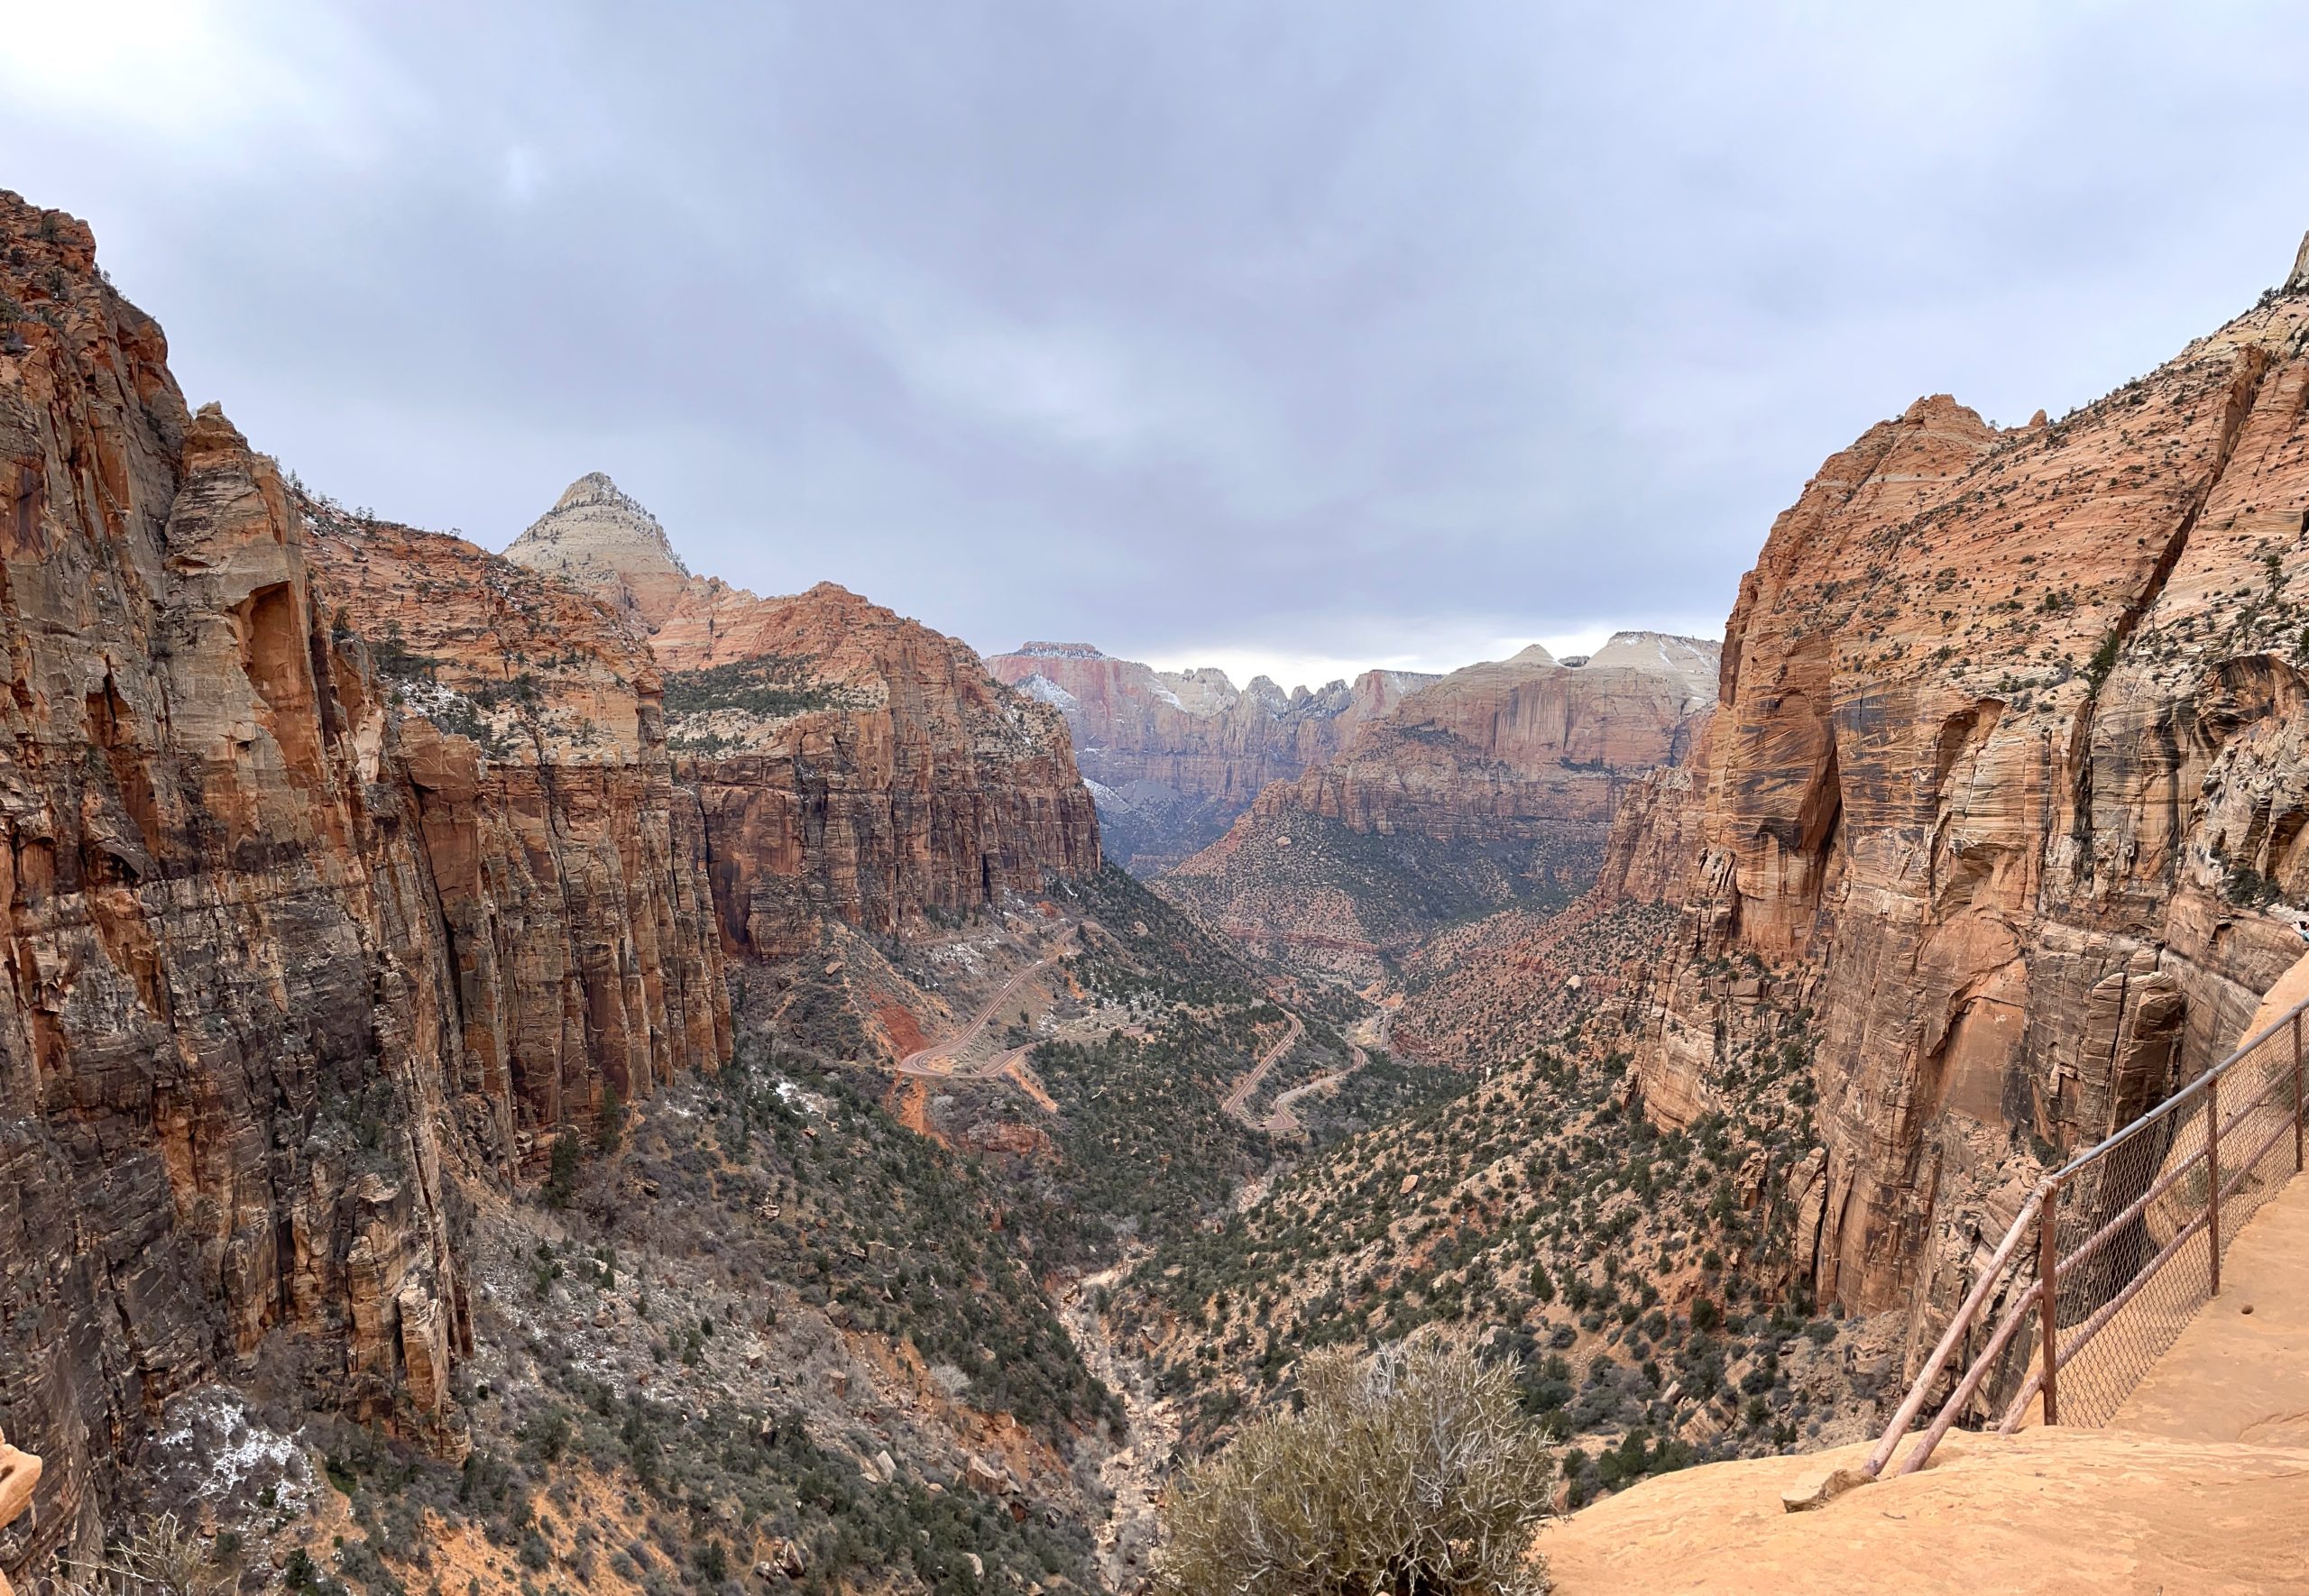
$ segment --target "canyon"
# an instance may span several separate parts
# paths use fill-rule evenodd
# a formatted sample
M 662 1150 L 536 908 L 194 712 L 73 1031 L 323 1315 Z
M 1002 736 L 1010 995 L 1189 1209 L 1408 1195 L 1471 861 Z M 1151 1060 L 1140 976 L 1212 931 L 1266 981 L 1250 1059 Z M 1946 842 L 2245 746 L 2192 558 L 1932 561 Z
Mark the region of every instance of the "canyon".
M 1695 1463 L 1833 1446 L 1867 1435 L 2043 1170 L 2170 1095 L 2222 1053 L 2309 937 L 2309 271 L 2148 374 L 2063 417 L 1998 428 L 1947 395 L 1926 397 L 1831 456 L 1771 527 L 1716 643 L 1642 630 L 1560 661 L 1540 647 L 1435 677 L 1380 671 L 1295 693 L 1041 642 L 992 656 L 832 583 L 765 597 L 692 571 L 657 518 L 601 472 L 584 474 L 502 552 L 342 508 L 179 390 L 161 327 L 110 286 L 84 223 L 0 193 L 0 636 L 8 655 L 0 848 L 0 1433 L 41 1462 L 31 1519 L 0 1546 L 7 1576 L 95 1552 L 163 1504 L 262 1539 L 253 1580 L 520 1591 L 539 1573 L 620 1593 L 694 1583 L 1127 1590 L 1145 1577 L 1166 1472 L 1290 1405 L 1303 1353 L 1440 1331 L 1488 1347 L 1554 1449 L 1562 1506 Z M 270 1458 L 263 1511 L 207 1463 Z
M 1096 824 L 1056 715 L 991 682 L 961 647 L 833 588 L 769 601 L 685 577 L 661 535 L 636 559 L 631 502 L 589 477 L 558 508 L 563 570 L 540 573 L 456 539 L 353 516 L 298 489 L 211 405 L 192 411 L 170 374 L 162 332 L 104 280 L 85 224 L 0 194 L 0 619 L 9 653 L 5 997 L 0 1008 L 0 1320 L 12 1326 L 0 1426 L 45 1462 L 33 1527 L 9 1547 L 14 1570 L 100 1543 L 111 1499 L 172 1398 L 215 1381 L 266 1389 L 452 1460 L 472 1445 L 456 1371 L 476 1354 L 468 1214 L 518 1191 L 676 1079 L 732 1058 L 731 966 L 811 941 L 811 919 L 884 930 L 1098 870 Z M 667 734 L 706 724 L 692 754 Z
M 1594 883 L 1623 794 L 1651 772 L 1681 764 L 1715 695 L 1716 645 L 1697 639 L 1623 632 L 1583 663 L 1565 665 L 1535 643 L 1509 659 L 1459 669 L 1357 723 L 1337 755 L 1293 780 L 1269 786 L 1221 839 L 1162 876 L 1159 889 L 1254 950 L 1368 983 L 1444 926 L 1528 900 L 1560 908 Z
M 1087 644 L 1028 643 L 1017 652 L 987 657 L 990 674 L 1061 711 L 1072 735 L 1079 766 L 1097 796 L 1109 835 L 1124 839 L 1118 859 L 1142 877 L 1158 873 L 1215 839 L 1272 784 L 1294 778 L 1334 757 L 1357 723 L 1389 713 L 1403 696 L 1436 680 L 1430 674 L 1375 669 L 1313 693 L 1302 685 L 1287 693 L 1265 675 L 1239 690 L 1216 667 L 1163 673 L 1138 663 L 1111 658 Z

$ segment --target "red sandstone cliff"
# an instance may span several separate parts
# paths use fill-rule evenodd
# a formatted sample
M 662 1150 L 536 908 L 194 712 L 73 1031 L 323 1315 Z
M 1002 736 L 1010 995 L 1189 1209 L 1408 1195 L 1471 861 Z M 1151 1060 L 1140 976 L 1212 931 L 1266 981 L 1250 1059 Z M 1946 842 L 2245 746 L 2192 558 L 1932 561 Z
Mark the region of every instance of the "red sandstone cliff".
M 980 908 L 1007 893 L 1039 893 L 1049 876 L 1088 876 L 1099 866 L 1098 822 L 1058 712 L 994 681 L 966 646 L 828 583 L 799 595 L 767 598 L 681 573 L 667 546 L 634 533 L 627 517 L 605 532 L 591 509 L 580 521 L 549 514 L 510 549 L 507 556 L 590 583 L 613 601 L 651 594 L 635 613 L 651 626 L 648 645 L 664 677 L 667 732 L 701 806 L 714 903 L 728 948 L 773 957 L 813 945 L 823 914 L 883 934 L 919 927 L 930 913 Z M 603 478 L 584 479 L 562 500 L 585 508 L 617 492 Z
M 590 1124 L 606 1090 L 633 1100 L 686 1064 L 726 1059 L 731 1051 L 729 1004 L 704 868 L 704 830 L 695 793 L 675 783 L 664 736 L 658 675 L 647 647 L 596 600 L 453 537 L 349 517 L 310 505 L 316 592 L 337 628 L 366 638 L 400 721 L 400 770 L 414 795 L 421 839 L 450 942 L 465 1053 L 459 1100 L 475 1111 L 510 1105 L 514 1120 L 490 1127 L 502 1142 L 569 1120 Z
M 101 280 L 85 225 L 0 194 L 0 628 L 11 686 L 0 705 L 0 1317 L 14 1339 L 0 1369 L 0 1418 L 49 1462 L 23 1563 L 94 1532 L 97 1488 L 170 1393 L 217 1375 L 245 1379 L 262 1348 L 324 1404 L 446 1444 L 448 1370 L 470 1332 L 444 1204 L 448 1171 L 502 1177 L 528 1137 L 589 1114 L 608 1085 L 639 1096 L 671 1069 L 727 1051 L 726 1012 L 686 837 L 679 835 L 648 665 L 599 607 L 567 592 L 521 592 L 509 566 L 463 545 L 387 528 L 315 544 L 279 473 L 211 407 L 191 416 L 168 371 L 161 330 Z M 553 730 L 481 756 L 443 721 L 507 645 L 557 654 L 523 711 Z M 391 586 L 409 647 L 441 657 L 438 687 L 381 676 L 348 608 L 381 603 Z
M 1742 1041 L 1743 988 L 1726 957 L 1751 953 L 1817 1015 L 1820 1149 L 1797 1173 L 1800 1260 L 1825 1298 L 1868 1310 L 1946 1299 L 1982 1234 L 1995 1235 L 2036 1165 L 2022 1139 L 2062 1150 L 2092 1141 L 2172 1090 L 2234 1039 L 2259 992 L 2300 953 L 2295 907 L 2309 900 L 2308 602 L 2294 584 L 2309 566 L 2309 284 L 2297 280 L 2164 366 L 2058 422 L 2000 431 L 1946 396 L 1924 399 L 1832 457 L 1776 524 L 1730 618 L 1718 710 L 1688 794 L 1654 793 L 1651 820 L 1705 846 L 1680 885 L 1687 928 L 1639 1064 L 1652 1112 L 1679 1121 L 1717 1103 L 1727 1050 Z M 1620 878 L 1640 894 L 1664 885 L 1654 861 L 1681 844 L 1630 838 Z

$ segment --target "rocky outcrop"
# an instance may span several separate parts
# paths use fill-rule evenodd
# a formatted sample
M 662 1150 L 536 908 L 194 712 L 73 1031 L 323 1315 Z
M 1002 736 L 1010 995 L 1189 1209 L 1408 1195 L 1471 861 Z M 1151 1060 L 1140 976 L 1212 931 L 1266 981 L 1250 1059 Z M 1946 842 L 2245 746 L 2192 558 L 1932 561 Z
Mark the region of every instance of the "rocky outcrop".
M 1363 721 L 1337 757 L 1293 782 L 1272 786 L 1222 839 L 1164 876 L 1162 890 L 1221 929 L 1263 950 L 1367 980 L 1440 925 L 1526 899 L 1557 908 L 1593 884 L 1620 798 L 1650 772 L 1682 761 L 1712 694 L 1697 667 L 1714 657 L 1711 643 L 1624 633 L 1586 665 L 1564 666 L 1536 644 L 1506 661 L 1468 666 L 1407 696 L 1391 711 Z
M 400 712 L 400 771 L 409 788 L 456 979 L 464 1077 L 453 1087 L 483 1144 L 537 1160 L 538 1129 L 593 1121 L 607 1093 L 635 1100 L 689 1063 L 726 1059 L 731 1049 L 729 1002 L 706 876 L 704 817 L 695 792 L 676 784 L 664 735 L 658 677 L 649 647 L 596 600 L 453 537 L 346 517 L 325 505 L 308 505 L 316 591 L 336 627 L 367 639 L 389 702 Z
M 1093 784 L 1109 828 L 1141 843 L 1118 858 L 1136 874 L 1152 875 L 1214 839 L 1272 783 L 1294 779 L 1335 756 L 1356 724 L 1388 713 L 1404 695 L 1437 679 L 1417 673 L 1375 670 L 1311 693 L 1304 685 L 1287 693 L 1263 675 L 1239 691 L 1215 667 L 1171 673 L 1106 656 L 1087 644 L 1029 643 L 1015 653 L 990 656 L 985 664 L 996 677 L 1056 708 L 1067 720 L 1081 770 Z
M 1708 724 L 1712 711 L 1699 711 L 1687 732 L 1693 752 L 1687 763 L 1650 771 L 1623 789 L 1605 840 L 1595 891 L 1605 902 L 1680 905 L 1694 862 L 1704 850 L 1701 839 L 1709 773 L 1705 756 L 1710 744 Z
M 658 625 L 689 583 L 689 573 L 658 520 L 603 472 L 589 472 L 570 484 L 554 506 L 504 551 L 506 558 L 527 568 L 554 575 L 600 598 L 648 628 Z
M 1633 634 L 1622 634 L 1583 667 L 1562 667 L 1536 643 L 1506 661 L 1476 665 L 1451 674 L 1360 728 L 1340 756 L 1291 787 L 1265 796 L 1266 806 L 1329 816 L 1361 832 L 1417 832 L 1435 839 L 1559 836 L 1567 826 L 1593 827 L 1598 846 L 1625 783 L 1646 771 L 1679 762 L 1688 751 L 1691 718 L 1709 702 L 1713 690 L 1692 674 L 1689 659 L 1712 656 L 1712 644 L 1677 638 L 1683 655 L 1674 658 L 1633 647 Z
M 721 1044 L 709 939 L 684 931 L 678 883 L 686 843 L 642 817 L 667 770 L 640 661 L 626 672 L 597 606 L 556 612 L 532 646 L 575 656 L 567 705 L 540 688 L 540 718 L 612 729 L 596 755 L 540 735 L 527 750 L 486 748 L 489 718 L 452 731 L 432 685 L 381 675 L 351 617 L 336 625 L 325 592 L 359 591 L 329 552 L 321 579 L 294 495 L 213 406 L 190 415 L 168 370 L 161 332 L 102 280 L 85 225 L 0 194 L 0 645 L 10 685 L 0 704 L 0 1317 L 12 1341 L 0 1367 L 0 1426 L 45 1460 L 35 1528 L 11 1545 L 16 1571 L 69 1540 L 93 1545 L 113 1465 L 135 1455 L 161 1402 L 189 1385 L 267 1365 L 347 1416 L 455 1447 L 446 1376 L 471 1335 L 446 1215 L 450 1174 L 502 1175 L 523 1138 L 582 1115 L 620 1068 L 637 1095 L 667 1068 Z M 465 662 L 454 636 L 472 592 L 420 585 L 404 610 L 403 643 Z M 472 697 L 465 665 L 442 665 L 441 691 Z M 445 567 L 412 543 L 390 557 L 428 572 Z M 485 587 L 509 568 L 459 548 Z
M 1697 808 L 1702 855 L 1682 884 L 1687 928 L 1640 1062 L 1648 1105 L 1679 1120 L 1718 1104 L 1727 1051 L 1741 1045 L 1742 956 L 1816 1014 L 1819 1148 L 1807 1165 L 1798 1247 L 1821 1298 L 1861 1310 L 1909 1307 L 1924 1325 L 1959 1287 L 1980 1235 L 1998 1233 L 2042 1155 L 2087 1143 L 2170 1092 L 2234 1040 L 2258 995 L 2299 953 L 2298 905 L 2309 900 L 2308 602 L 2295 587 L 2309 552 L 2309 293 L 2296 289 L 2264 301 L 2157 371 L 2059 421 L 1999 431 L 1946 396 L 1925 399 L 1833 457 L 1776 525 L 1734 609 Z
M 630 515 L 603 530 L 596 518 L 570 523 L 557 509 L 550 540 L 533 528 L 506 552 L 508 559 L 568 575 L 619 605 L 633 595 L 660 674 L 667 738 L 699 804 L 713 901 L 725 949 L 775 958 L 814 945 L 822 915 L 882 934 L 919 928 L 930 914 L 974 911 L 1013 893 L 1040 893 L 1051 875 L 1084 878 L 1099 867 L 1098 821 L 1058 711 L 994 681 L 966 646 L 829 583 L 798 595 L 761 598 L 717 580 L 688 577 L 662 542 L 633 533 Z M 563 499 L 606 496 L 630 505 L 604 479 L 585 478 Z

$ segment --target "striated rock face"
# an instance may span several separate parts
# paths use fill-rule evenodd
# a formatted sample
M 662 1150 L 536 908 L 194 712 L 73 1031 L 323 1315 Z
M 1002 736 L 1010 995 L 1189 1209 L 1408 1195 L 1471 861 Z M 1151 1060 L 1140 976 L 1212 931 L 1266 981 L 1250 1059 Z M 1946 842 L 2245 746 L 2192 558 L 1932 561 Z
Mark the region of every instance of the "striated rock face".
M 1701 856 L 1706 793 L 1708 790 L 1711 709 L 1697 712 L 1687 732 L 1692 750 L 1684 764 L 1649 771 L 1622 790 L 1604 848 L 1595 891 L 1605 902 L 1680 905 L 1694 860 Z
M 2021 1144 L 2062 1151 L 2091 1142 L 2166 1094 L 2234 1041 L 2258 994 L 2299 954 L 2296 906 L 2309 897 L 2308 594 L 2295 586 L 2309 568 L 2309 295 L 2295 289 L 2264 302 L 2154 372 L 2058 422 L 2000 431 L 1945 396 L 1923 399 L 1832 458 L 1776 525 L 1730 619 L 1718 709 L 1688 803 L 1652 802 L 1667 839 L 1628 840 L 1623 887 L 1684 899 L 1687 928 L 1639 1064 L 1653 1114 L 1679 1121 L 1713 1106 L 1754 977 L 1734 978 L 1728 960 L 1750 954 L 1817 1014 L 1819 1150 L 1805 1167 L 1800 1245 L 1821 1297 L 1861 1310 L 1910 1306 L 1924 1321 L 1955 1293 L 1979 1237 L 2001 1231 L 2037 1164 Z M 1678 889 L 1669 889 L 1655 864 L 1696 833 L 1705 851 Z
M 455 970 L 465 1076 L 454 1087 L 480 1144 L 533 1155 L 536 1129 L 594 1119 L 605 1093 L 643 1097 L 685 1064 L 727 1059 L 731 1050 L 729 1003 L 707 881 L 704 818 L 695 792 L 676 784 L 664 735 L 658 673 L 647 646 L 596 600 L 453 537 L 349 518 L 314 505 L 309 522 L 317 593 L 338 625 L 366 638 L 389 697 L 403 713 L 400 768 L 409 787 Z
M 1505 662 L 1481 664 L 1453 673 L 1360 729 L 1340 757 L 1267 802 L 1336 819 L 1357 830 L 1384 833 L 1413 831 L 1435 838 L 1554 835 L 1567 825 L 1593 826 L 1599 845 L 1622 787 L 1630 776 L 1680 760 L 1688 748 L 1690 718 L 1709 702 L 1713 691 L 1692 674 L 1689 659 L 1713 657 L 1713 644 L 1678 638 L 1679 657 L 1638 650 L 1630 639 L 1657 634 L 1621 634 L 1584 667 L 1561 667 L 1536 643 Z
M 36 1527 L 11 1546 L 24 1567 L 68 1539 L 93 1544 L 105 1485 L 169 1394 L 220 1374 L 246 1379 L 260 1356 L 347 1415 L 454 1446 L 446 1385 L 470 1321 L 447 1228 L 445 1180 L 455 1169 L 488 1174 L 520 1138 L 579 1114 L 623 1070 L 637 1093 L 681 1058 L 722 1042 L 710 942 L 677 876 L 692 843 L 639 813 L 667 770 L 645 674 L 588 601 L 548 616 L 534 647 L 575 656 L 568 711 L 608 729 L 597 753 L 579 752 L 573 733 L 483 762 L 471 742 L 413 715 L 317 588 L 313 546 L 276 470 L 213 408 L 188 414 L 159 328 L 105 284 L 87 229 L 0 194 L 0 1427 L 42 1456 Z M 487 647 L 464 636 L 445 587 L 405 605 L 404 637 L 458 665 L 440 667 L 455 691 Z M 508 568 L 461 546 L 396 545 L 390 557 L 431 573 L 477 561 L 484 586 Z M 325 550 L 319 589 L 360 592 Z
M 713 897 L 725 949 L 767 956 L 791 954 L 814 944 L 822 915 L 883 934 L 919 927 L 931 913 L 972 911 L 1010 893 L 1039 893 L 1052 874 L 1081 878 L 1096 873 L 1100 859 L 1096 812 L 1074 765 L 1065 724 L 1055 709 L 996 683 L 965 646 L 829 583 L 796 596 L 761 598 L 713 579 L 687 578 L 648 602 L 655 624 L 648 646 L 663 677 L 666 731 L 700 807 Z M 567 536 L 549 557 L 531 529 L 506 557 L 571 573 L 615 602 L 649 577 L 649 555 L 628 538 L 596 560 Z
M 570 484 L 551 509 L 535 522 L 504 553 L 515 564 L 559 577 L 602 598 L 651 628 L 658 625 L 689 582 L 689 573 L 658 519 L 602 472 L 590 472 Z
M 1218 669 L 1160 673 L 1143 664 L 1111 658 L 1086 644 L 1029 643 L 1016 653 L 991 656 L 985 664 L 996 677 L 1056 708 L 1065 717 L 1083 775 L 1102 790 L 1101 812 L 1111 829 L 1127 835 L 1141 816 L 1142 843 L 1120 859 L 1141 876 L 1152 874 L 1216 838 L 1269 784 L 1294 779 L 1335 756 L 1356 724 L 1390 712 L 1404 695 L 1437 679 L 1422 674 L 1374 670 L 1313 693 L 1302 686 L 1288 693 L 1263 675 L 1240 691 Z
M 1339 755 L 1293 782 L 1271 787 L 1226 836 L 1164 876 L 1162 890 L 1252 946 L 1366 979 L 1439 925 L 1531 896 L 1558 907 L 1593 882 L 1620 796 L 1648 772 L 1680 762 L 1712 694 L 1695 667 L 1714 656 L 1712 643 L 1624 633 L 1586 665 L 1563 666 L 1536 644 L 1508 660 L 1458 670 L 1357 726 Z

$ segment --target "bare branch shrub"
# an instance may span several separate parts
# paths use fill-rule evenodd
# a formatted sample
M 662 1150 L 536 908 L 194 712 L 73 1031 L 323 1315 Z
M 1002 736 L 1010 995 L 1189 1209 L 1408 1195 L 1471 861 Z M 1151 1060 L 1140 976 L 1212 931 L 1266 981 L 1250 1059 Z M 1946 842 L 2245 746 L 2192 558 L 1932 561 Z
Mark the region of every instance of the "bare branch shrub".
M 1266 1417 L 1247 1426 L 1225 1453 L 1190 1470 L 1169 1500 L 1158 1587 L 1172 1596 L 1537 1596 L 1549 1585 L 1530 1548 L 1533 1528 L 1547 1511 L 1551 1465 L 1541 1430 L 1522 1413 L 1510 1370 L 1481 1362 L 1470 1347 L 1433 1340 L 1384 1348 L 1365 1360 L 1338 1350 L 1309 1355 L 1301 1371 L 1303 1412 Z

